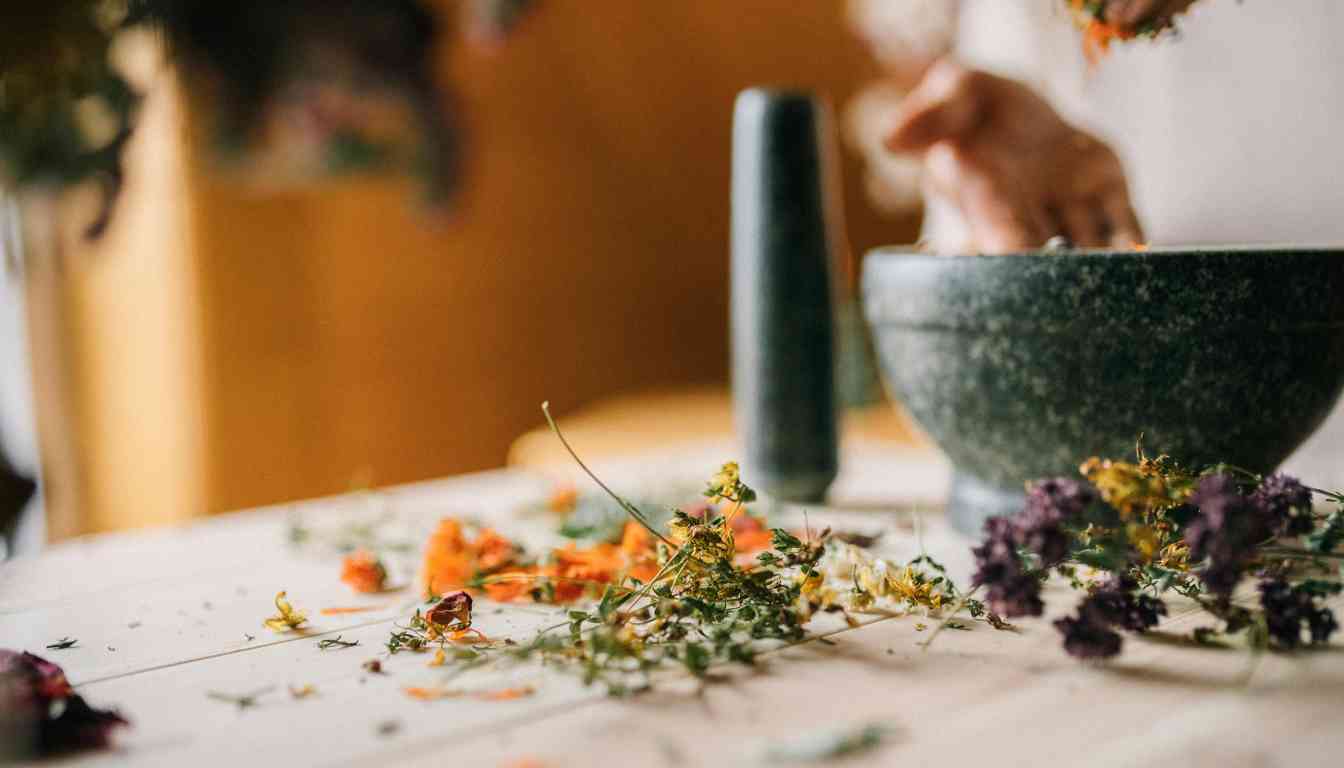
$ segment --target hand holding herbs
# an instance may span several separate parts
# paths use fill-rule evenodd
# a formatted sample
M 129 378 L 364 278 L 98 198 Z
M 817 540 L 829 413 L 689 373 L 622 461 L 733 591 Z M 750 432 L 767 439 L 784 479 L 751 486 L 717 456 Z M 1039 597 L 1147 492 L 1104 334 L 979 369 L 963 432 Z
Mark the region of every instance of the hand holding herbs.
M 987 520 L 984 543 L 973 550 L 978 564 L 974 579 L 991 609 L 1008 617 L 1042 615 L 1041 585 L 1054 571 L 1084 593 L 1074 615 L 1055 621 L 1067 653 L 1081 659 L 1106 659 L 1121 652 L 1122 631 L 1141 633 L 1154 627 L 1168 610 L 1162 598 L 1170 592 L 1194 600 L 1219 626 L 1195 631 L 1202 643 L 1216 634 L 1243 635 L 1252 650 L 1288 650 L 1326 643 L 1339 625 L 1323 600 L 1342 591 L 1334 552 L 1344 538 L 1344 495 L 1309 488 L 1282 473 L 1265 477 L 1223 464 L 1193 472 L 1164 455 L 1150 460 L 1139 451 L 1137 463 L 1089 459 L 1080 469 L 1084 479 L 1057 478 L 1040 481 L 1030 489 L 1024 509 L 1018 515 Z M 1312 501 L 1316 495 L 1338 507 L 1329 515 L 1315 513 Z

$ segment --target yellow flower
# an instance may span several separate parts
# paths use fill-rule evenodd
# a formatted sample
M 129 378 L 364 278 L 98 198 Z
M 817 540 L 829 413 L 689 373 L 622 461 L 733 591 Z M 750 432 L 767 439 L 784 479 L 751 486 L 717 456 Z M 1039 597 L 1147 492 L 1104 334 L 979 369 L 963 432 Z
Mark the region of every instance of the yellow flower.
M 263 625 L 275 632 L 284 632 L 297 629 L 307 621 L 306 613 L 295 610 L 286 598 L 286 591 L 279 591 L 276 596 L 274 601 L 279 615 L 267 618 Z
M 889 577 L 888 582 L 891 590 L 894 595 L 907 601 L 913 605 L 920 605 L 936 609 L 942 605 L 943 593 L 936 591 L 931 583 L 924 581 L 919 572 L 910 566 L 906 566 L 900 575 Z
M 1126 462 L 1104 461 L 1094 457 L 1081 464 L 1080 471 L 1087 480 L 1097 487 L 1105 501 L 1120 512 L 1122 518 L 1127 520 L 1135 514 L 1151 509 L 1162 509 L 1174 506 L 1182 500 L 1183 493 L 1173 493 L 1163 476 L 1155 472 L 1152 464 L 1148 462 L 1141 466 Z
M 1163 567 L 1181 571 L 1188 571 L 1190 567 L 1189 563 L 1190 547 L 1182 542 L 1170 543 L 1162 549 L 1158 561 Z
M 1161 541 L 1158 531 L 1151 526 L 1131 523 L 1126 526 L 1126 534 L 1129 541 L 1145 562 L 1150 562 L 1158 551 Z

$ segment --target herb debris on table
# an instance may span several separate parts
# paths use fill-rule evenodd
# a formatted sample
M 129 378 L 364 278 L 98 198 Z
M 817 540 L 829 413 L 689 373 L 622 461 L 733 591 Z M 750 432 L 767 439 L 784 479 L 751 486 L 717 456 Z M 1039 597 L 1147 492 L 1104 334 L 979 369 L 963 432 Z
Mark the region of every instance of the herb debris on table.
M 1083 593 L 1075 614 L 1055 621 L 1066 652 L 1081 659 L 1106 659 L 1121 653 L 1122 631 L 1140 634 L 1156 626 L 1168 610 L 1164 598 L 1174 594 L 1192 601 L 1219 625 L 1195 629 L 1194 641 L 1210 645 L 1219 636 L 1241 636 L 1253 652 L 1326 644 L 1339 622 L 1323 601 L 1342 592 L 1337 564 L 1344 495 L 1311 488 L 1282 473 L 1264 476 L 1225 464 L 1194 471 L 1165 455 L 1150 459 L 1139 448 L 1136 462 L 1090 459 L 1079 468 L 1083 479 L 1056 478 L 1039 481 L 1030 488 L 1024 509 L 1015 516 L 991 518 L 985 525 L 985 542 L 974 549 L 978 567 L 974 580 L 993 612 L 1009 617 L 1042 615 L 1041 587 L 1053 572 Z M 1338 507 L 1327 515 L 1314 511 L 1315 496 Z
M 69 637 L 65 637 L 58 641 L 45 646 L 46 649 L 53 650 L 60 650 L 69 649 L 76 646 L 79 640 Z
M 268 686 L 252 692 L 243 694 L 231 694 L 215 691 L 207 691 L 206 696 L 211 699 L 232 704 L 238 707 L 240 711 L 257 706 L 260 697 L 274 690 L 275 686 Z
M 268 628 L 281 633 L 296 630 L 303 626 L 307 621 L 306 613 L 296 610 L 286 598 L 286 591 L 281 591 L 276 594 L 274 601 L 278 614 L 268 618 L 262 623 Z
M 0 757 L 17 758 L 32 756 L 47 756 L 110 746 L 114 730 L 129 724 L 116 710 L 94 708 L 76 693 L 60 667 L 31 653 L 0 649 L 0 733 L 7 739 L 0 743 Z
M 768 529 L 747 511 L 757 493 L 742 481 L 737 464 L 726 463 L 703 491 L 709 503 L 699 511 L 672 510 L 665 530 L 650 515 L 610 489 L 579 460 L 543 405 L 549 424 L 578 464 L 629 516 L 621 545 L 600 542 L 585 550 L 571 546 L 555 551 L 548 562 L 525 563 L 519 549 L 488 528 L 470 538 L 455 521 L 445 521 L 432 538 L 426 556 L 426 587 L 431 594 L 452 586 L 483 589 L 494 598 L 564 604 L 592 594 L 594 603 L 569 609 L 562 620 L 521 643 L 491 641 L 471 627 L 471 597 L 464 590 L 449 595 L 392 631 L 386 644 L 389 652 L 436 650 L 435 662 L 458 672 L 500 662 L 537 660 L 577 672 L 586 684 L 600 684 L 613 696 L 649 688 L 657 671 L 679 667 L 702 679 L 719 663 L 753 664 L 764 642 L 797 642 L 807 637 L 804 627 L 820 612 L 838 613 L 853 627 L 858 613 L 894 614 L 895 609 L 938 616 L 954 605 L 980 617 L 984 607 L 954 586 L 940 563 L 925 555 L 901 565 L 877 558 L 852 545 L 832 540 L 829 530 L 800 536 L 782 528 Z M 413 687 L 407 694 L 428 700 L 452 694 L 442 689 Z M 755 548 L 744 554 L 743 543 Z

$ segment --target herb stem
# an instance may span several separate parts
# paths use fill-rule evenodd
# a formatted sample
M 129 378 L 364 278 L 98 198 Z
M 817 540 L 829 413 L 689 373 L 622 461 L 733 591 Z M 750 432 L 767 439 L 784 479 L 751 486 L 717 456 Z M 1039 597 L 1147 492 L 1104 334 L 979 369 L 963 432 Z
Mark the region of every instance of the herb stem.
M 586 474 L 627 512 L 648 531 L 665 544 L 674 549 L 679 548 L 652 526 L 635 506 L 617 494 L 600 479 L 596 475 L 580 458 L 564 436 L 549 411 L 549 400 L 542 403 L 541 408 L 550 428 L 560 441 L 569 454 Z
M 977 585 L 968 592 L 964 594 L 954 606 L 952 610 L 943 618 L 927 639 L 919 644 L 923 650 L 927 651 L 929 647 L 934 640 L 949 624 L 960 611 L 964 609 L 980 587 Z

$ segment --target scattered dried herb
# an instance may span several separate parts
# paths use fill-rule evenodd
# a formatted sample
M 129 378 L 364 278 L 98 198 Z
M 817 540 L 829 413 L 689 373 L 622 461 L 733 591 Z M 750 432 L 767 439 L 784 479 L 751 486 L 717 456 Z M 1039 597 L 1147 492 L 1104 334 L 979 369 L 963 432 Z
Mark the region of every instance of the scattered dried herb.
M 1107 8 L 1115 0 L 1067 0 L 1074 15 L 1075 22 L 1084 33 L 1083 47 L 1085 56 L 1090 63 L 1095 64 L 1108 52 L 1111 44 L 1116 41 L 1125 41 L 1141 38 L 1153 39 L 1166 34 L 1176 35 L 1173 18 L 1175 13 L 1160 14 L 1132 28 L 1109 23 L 1106 18 Z
M 278 614 L 263 621 L 265 626 L 275 632 L 286 632 L 298 629 L 307 621 L 306 613 L 294 609 L 291 603 L 287 600 L 285 591 L 281 591 L 276 594 L 274 601 Z
M 386 587 L 387 570 L 381 560 L 366 550 L 360 549 L 346 556 L 342 562 L 341 580 L 357 592 L 364 593 L 378 593 Z
M 65 637 L 58 641 L 45 646 L 46 649 L 51 650 L 63 650 L 75 647 L 79 641 L 73 638 Z
M 319 640 L 317 645 L 320 650 L 327 650 L 333 648 L 349 648 L 358 646 L 360 644 L 358 640 L 352 641 L 344 641 L 340 635 L 334 638 L 327 638 Z
M 231 694 L 214 691 L 207 691 L 206 696 L 211 699 L 232 704 L 238 707 L 240 711 L 258 706 L 258 699 L 262 696 L 273 691 L 275 686 L 269 686 L 246 694 Z
M 878 748 L 893 729 L 886 723 L 868 723 L 859 725 L 817 731 L 786 742 L 768 744 L 763 751 L 762 756 L 765 762 L 818 762 L 856 755 Z
M 565 620 L 540 631 L 530 642 L 515 645 L 485 641 L 474 644 L 469 653 L 443 654 L 444 665 L 464 669 L 496 662 L 539 660 L 577 672 L 587 684 L 599 684 L 615 696 L 650 687 L 654 671 L 677 666 L 701 678 L 717 663 L 752 664 L 764 641 L 797 642 L 805 637 L 804 626 L 819 612 L 838 612 L 854 625 L 853 611 L 876 610 L 890 616 L 888 604 L 932 614 L 955 602 L 964 607 L 971 601 L 952 583 L 942 565 L 925 555 L 901 566 L 872 557 L 855 546 L 831 541 L 829 530 L 801 537 L 783 529 L 768 529 L 746 510 L 757 494 L 743 482 L 737 464 L 728 463 L 711 479 L 703 493 L 710 504 L 696 510 L 671 509 L 666 533 L 653 525 L 654 517 L 608 488 L 576 455 L 543 404 L 543 412 L 556 435 L 577 462 L 629 517 L 621 545 L 599 544 L 590 549 L 564 548 L 555 552 L 556 569 L 496 574 L 526 585 L 523 592 L 546 602 L 567 602 L 592 589 L 597 599 L 588 608 L 568 610 Z M 435 643 L 441 651 L 456 633 L 470 631 L 469 595 L 449 595 L 427 614 L 417 611 L 408 624 L 396 626 L 388 641 L 388 651 L 423 650 Z M 436 574 L 451 555 L 478 549 L 450 525 L 442 524 L 429 548 L 437 553 Z M 764 550 L 743 560 L 738 539 L 764 539 Z M 412 688 L 406 694 L 420 699 L 450 695 L 441 689 Z M 464 604 L 469 608 L 465 623 L 456 608 Z M 489 590 L 490 579 L 476 581 Z
M 107 747 L 115 730 L 128 724 L 126 719 L 113 710 L 95 709 L 75 692 L 60 667 L 33 654 L 0 649 L 0 732 L 8 741 L 0 751 L 6 757 L 46 756 Z
M 1163 598 L 1168 592 L 1188 598 L 1221 623 L 1221 627 L 1196 629 L 1195 641 L 1206 645 L 1216 636 L 1242 635 L 1253 651 L 1325 644 L 1339 625 L 1323 600 L 1341 591 L 1340 574 L 1326 564 L 1343 537 L 1332 531 L 1344 507 L 1344 495 L 1312 489 L 1283 474 L 1263 476 L 1229 465 L 1216 465 L 1195 472 L 1167 456 L 1147 458 L 1140 447 L 1135 462 L 1090 459 L 1081 466 L 1082 481 L 1065 478 L 1043 480 L 1031 486 L 1023 512 L 987 521 L 985 542 L 973 550 L 977 559 L 976 586 L 986 588 L 989 607 L 1006 616 L 1041 615 L 1043 606 L 1039 597 L 1042 582 L 1054 572 L 1084 594 L 1074 615 L 1055 621 L 1067 652 L 1080 659 L 1109 659 L 1122 651 L 1122 632 L 1142 633 L 1156 626 L 1167 611 Z M 1232 599 L 1239 588 L 1257 584 L 1259 605 L 1245 605 Z M 1318 514 L 1312 506 L 1315 495 L 1339 508 L 1327 515 Z M 1306 547 L 1290 546 L 1295 539 Z
M 535 693 L 535 687 L 528 685 L 501 689 L 477 692 L 474 696 L 486 701 L 505 701 L 514 700 L 531 696 Z
M 362 664 L 362 668 L 366 671 L 372 674 L 383 674 L 384 671 L 380 660 L 376 659 L 371 659 L 366 661 Z
M 320 609 L 319 614 L 326 616 L 346 615 L 370 612 L 381 610 L 388 606 L 382 605 L 376 605 L 372 606 L 332 607 Z
M 315 686 L 311 684 L 306 684 L 302 686 L 297 686 L 289 685 L 288 690 L 292 698 L 297 699 L 304 699 L 316 694 L 317 690 Z

